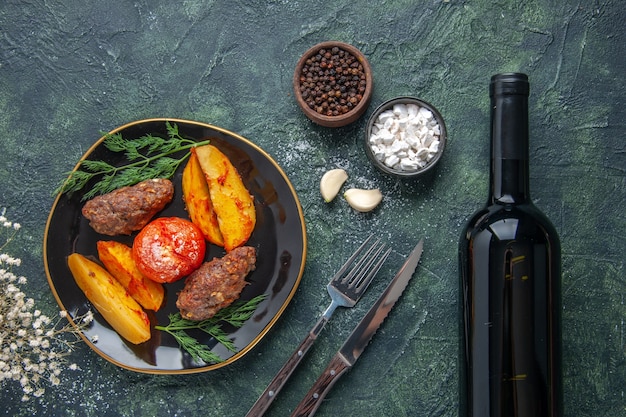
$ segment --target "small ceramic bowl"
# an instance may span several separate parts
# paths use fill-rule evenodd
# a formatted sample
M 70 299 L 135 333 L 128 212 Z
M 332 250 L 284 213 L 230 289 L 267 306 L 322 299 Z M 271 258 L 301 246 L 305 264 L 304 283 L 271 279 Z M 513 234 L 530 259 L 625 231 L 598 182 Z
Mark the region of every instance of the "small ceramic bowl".
M 366 110 L 372 97 L 373 83 L 371 67 L 363 54 L 353 46 L 339 41 L 328 41 L 317 44 L 305 52 L 299 60 L 294 71 L 293 82 L 294 94 L 298 104 L 308 118 L 319 125 L 327 127 L 338 127 L 345 126 L 357 120 Z M 348 58 L 349 62 L 342 61 L 343 58 Z
M 364 138 L 366 154 L 376 168 L 387 174 L 401 178 L 415 178 L 423 175 L 433 169 L 441 158 L 446 145 L 447 133 L 443 118 L 437 109 L 429 103 L 413 97 L 398 97 L 382 103 L 371 115 L 366 126 Z

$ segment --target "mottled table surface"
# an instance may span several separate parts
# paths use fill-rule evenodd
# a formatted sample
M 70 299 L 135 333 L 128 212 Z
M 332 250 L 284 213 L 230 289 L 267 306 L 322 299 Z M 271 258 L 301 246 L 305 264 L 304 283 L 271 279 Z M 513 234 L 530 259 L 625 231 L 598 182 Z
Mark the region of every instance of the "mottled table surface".
M 307 260 L 300 287 L 281 319 L 251 352 L 227 367 L 201 374 L 168 376 L 134 373 L 107 362 L 81 342 L 68 359 L 81 367 L 79 371 L 63 370 L 60 385 L 47 388 L 43 397 L 22 403 L 19 383 L 3 382 L 0 399 L 4 415 L 149 416 L 243 416 L 330 301 L 323 286 L 358 242 L 374 231 L 395 247 L 392 255 L 374 285 L 354 310 L 339 310 L 267 415 L 288 415 L 417 240 L 425 238 L 425 253 L 411 284 L 356 366 L 334 387 L 317 414 L 323 416 L 457 416 L 458 287 L 457 242 L 466 219 L 486 201 L 488 183 L 488 84 L 491 74 L 508 71 L 528 72 L 531 82 L 531 195 L 556 226 L 563 245 L 563 315 L 565 416 L 626 416 L 626 306 L 625 242 L 626 222 L 625 60 L 624 3 L 619 1 L 388 1 L 383 2 L 270 0 L 266 1 L 138 1 L 5 0 L 0 3 L 0 206 L 6 217 L 23 227 L 7 252 L 23 260 L 16 272 L 29 278 L 24 290 L 43 313 L 54 316 L 59 309 L 47 284 L 41 253 L 45 222 L 53 202 L 51 191 L 101 134 L 129 122 L 152 117 L 180 118 L 210 123 L 238 133 L 266 150 L 283 167 L 302 203 L 308 238 Z M 380 102 L 401 95 L 417 96 L 430 102 L 443 113 L 449 133 L 449 144 L 434 176 L 424 181 L 410 182 L 386 177 L 369 166 L 361 144 L 367 117 Z M 374 75 L 374 95 L 366 116 L 346 128 L 333 129 L 315 126 L 299 111 L 290 88 L 294 64 L 306 48 L 325 40 L 341 40 L 357 46 L 369 59 Z M 385 199 L 375 211 L 365 214 L 354 212 L 342 197 L 326 205 L 317 190 L 321 174 L 335 166 L 349 172 L 348 187 L 380 188 Z

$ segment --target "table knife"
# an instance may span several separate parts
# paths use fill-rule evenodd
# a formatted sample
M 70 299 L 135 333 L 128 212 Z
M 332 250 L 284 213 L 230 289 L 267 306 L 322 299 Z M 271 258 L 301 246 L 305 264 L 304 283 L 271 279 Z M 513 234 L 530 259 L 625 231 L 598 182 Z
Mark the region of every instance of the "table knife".
M 314 415 L 326 395 L 341 376 L 354 365 L 375 333 L 397 301 L 408 284 L 419 262 L 423 249 L 423 238 L 415 247 L 393 279 L 375 303 L 356 327 L 339 350 L 330 361 L 326 368 L 293 412 L 290 417 L 310 417 Z

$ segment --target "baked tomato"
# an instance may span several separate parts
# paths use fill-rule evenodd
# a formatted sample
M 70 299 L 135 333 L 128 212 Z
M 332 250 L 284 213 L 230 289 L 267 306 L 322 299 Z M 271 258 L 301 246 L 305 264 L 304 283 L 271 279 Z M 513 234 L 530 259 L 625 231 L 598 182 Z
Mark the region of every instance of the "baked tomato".
M 190 221 L 176 217 L 165 217 L 155 219 L 146 225 L 139 233 L 133 242 L 133 257 L 138 268 L 145 276 L 154 281 L 161 283 L 168 283 L 173 282 L 191 273 L 201 265 L 204 259 L 206 248 L 206 243 L 203 235 L 199 228 Z

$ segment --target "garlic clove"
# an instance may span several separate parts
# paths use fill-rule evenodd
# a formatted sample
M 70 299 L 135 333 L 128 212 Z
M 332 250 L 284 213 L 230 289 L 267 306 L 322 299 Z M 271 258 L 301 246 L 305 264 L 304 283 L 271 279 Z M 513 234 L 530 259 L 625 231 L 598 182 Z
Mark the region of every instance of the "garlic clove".
M 347 180 L 348 176 L 346 171 L 338 168 L 327 171 L 322 177 L 320 183 L 320 191 L 323 198 L 327 203 L 331 201 L 335 198 L 344 182 Z
M 360 212 L 368 212 L 374 209 L 382 200 L 383 196 L 379 189 L 359 189 L 351 188 L 344 193 L 344 197 L 350 206 L 354 209 Z

